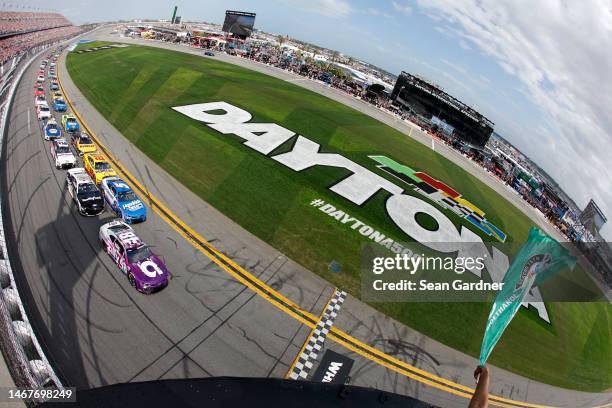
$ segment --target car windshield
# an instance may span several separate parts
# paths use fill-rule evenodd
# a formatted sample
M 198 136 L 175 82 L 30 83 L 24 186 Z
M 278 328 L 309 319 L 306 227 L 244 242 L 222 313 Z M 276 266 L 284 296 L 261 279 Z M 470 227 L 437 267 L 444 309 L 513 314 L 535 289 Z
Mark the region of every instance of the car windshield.
M 118 195 L 118 199 L 121 201 L 129 201 L 136 200 L 137 198 L 133 191 L 126 191 L 124 192 L 119 192 Z
M 55 148 L 57 154 L 66 154 L 70 153 L 70 150 L 68 146 L 57 146 L 56 149 Z
M 137 263 L 149 258 L 153 255 L 151 250 L 146 244 L 140 247 L 132 250 L 127 250 L 128 261 L 133 264 Z
M 76 123 L 76 119 L 72 118 L 68 118 L 67 121 L 67 123 L 72 124 Z
M 60 99 L 56 99 L 56 103 L 59 104 L 64 104 L 64 101 Z
M 92 144 L 92 143 L 91 139 L 87 136 L 81 136 L 79 140 L 80 143 L 83 144 Z
M 101 197 L 100 193 L 94 184 L 88 184 L 90 183 L 86 184 L 79 185 L 77 194 L 79 198 L 83 199 L 90 198 L 96 198 Z
M 57 129 L 57 125 L 55 123 L 51 123 L 47 125 L 47 129 L 51 131 L 56 131 Z
M 49 110 L 50 109 L 46 106 L 41 106 L 40 109 L 40 111 L 48 112 Z
M 95 170 L 98 171 L 104 171 L 109 170 L 111 169 L 110 165 L 106 162 L 96 162 L 95 165 Z
M 129 229 L 130 228 L 122 224 L 118 224 L 116 225 L 110 226 L 109 229 L 110 230 L 116 233 L 118 233 L 121 231 Z

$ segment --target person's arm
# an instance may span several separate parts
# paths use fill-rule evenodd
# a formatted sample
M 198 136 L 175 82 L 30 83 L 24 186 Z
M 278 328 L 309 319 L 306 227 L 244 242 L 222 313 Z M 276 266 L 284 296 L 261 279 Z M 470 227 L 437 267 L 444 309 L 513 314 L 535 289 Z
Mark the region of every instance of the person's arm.
M 478 366 L 474 372 L 474 376 L 477 382 L 477 385 L 473 396 L 468 407 L 471 408 L 487 408 L 488 406 L 489 375 L 488 367 L 484 366 Z

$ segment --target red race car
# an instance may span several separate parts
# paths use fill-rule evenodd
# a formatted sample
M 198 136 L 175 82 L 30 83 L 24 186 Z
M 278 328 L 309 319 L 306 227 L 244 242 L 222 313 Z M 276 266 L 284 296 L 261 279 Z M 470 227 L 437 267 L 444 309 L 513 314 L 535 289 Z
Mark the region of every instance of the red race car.
M 45 91 L 43 87 L 37 86 L 35 89 L 35 96 L 43 95 L 43 96 L 45 95 Z

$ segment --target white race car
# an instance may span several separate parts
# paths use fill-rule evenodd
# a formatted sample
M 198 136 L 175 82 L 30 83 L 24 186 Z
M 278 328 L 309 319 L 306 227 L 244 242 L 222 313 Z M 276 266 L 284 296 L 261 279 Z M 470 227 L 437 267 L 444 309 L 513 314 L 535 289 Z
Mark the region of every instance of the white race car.
M 51 153 L 55 161 L 55 165 L 57 169 L 72 168 L 76 166 L 76 158 L 72 152 L 68 144 L 65 139 L 61 138 L 53 140 L 51 147 Z
M 35 106 L 44 105 L 48 105 L 46 99 L 44 95 L 37 95 L 35 98 Z
M 38 105 L 36 108 L 37 116 L 38 120 L 46 120 L 52 117 L 51 112 L 51 111 L 48 105 L 44 104 L 45 105 Z

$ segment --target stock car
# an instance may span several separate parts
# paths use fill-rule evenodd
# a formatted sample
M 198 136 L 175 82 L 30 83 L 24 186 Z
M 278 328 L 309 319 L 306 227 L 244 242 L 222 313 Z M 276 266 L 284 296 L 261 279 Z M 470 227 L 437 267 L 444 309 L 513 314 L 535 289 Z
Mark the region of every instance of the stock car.
M 47 105 L 47 102 L 44 94 L 40 95 L 37 95 L 35 98 L 35 106 L 43 105 Z
M 132 228 L 121 220 L 115 220 L 101 226 L 99 232 L 99 239 L 104 249 L 119 268 L 127 277 L 130 285 L 140 292 L 146 294 L 150 294 L 167 286 L 170 274 L 166 266 L 136 234 Z
M 43 87 L 39 86 L 38 85 L 35 89 L 35 97 L 42 96 L 40 95 L 44 96 L 45 95 L 45 91 Z
M 71 114 L 66 114 L 62 115 L 62 125 L 65 131 L 68 132 L 77 132 L 81 129 L 80 128 L 79 124 L 75 116 Z
M 77 136 L 73 136 L 72 141 L 77 153 L 81 156 L 87 153 L 92 153 L 96 151 L 96 147 L 92 140 L 87 133 L 81 132 Z
M 55 91 L 54 93 L 53 91 L 52 98 L 55 99 L 63 99 L 63 93 L 62 95 L 61 91 Z
M 44 136 L 45 140 L 50 140 L 56 138 L 60 138 L 62 135 L 61 130 L 55 119 L 51 117 L 44 126 L 43 128 Z
M 84 166 L 85 169 L 98 186 L 104 178 L 108 177 L 117 176 L 115 171 L 106 160 L 104 157 L 99 154 L 93 154 L 85 154 L 83 158 Z
M 58 112 L 66 112 L 67 110 L 67 105 L 63 99 L 59 98 L 54 98 L 53 103 L 53 109 Z
M 94 216 L 100 214 L 104 209 L 104 199 L 101 193 L 91 178 L 87 173 L 84 168 L 75 168 L 67 170 L 66 185 L 68 191 L 76 205 L 79 213 L 85 216 Z
M 146 221 L 147 215 L 146 208 L 140 199 L 136 195 L 128 184 L 119 177 L 107 177 L 102 180 L 100 186 L 106 202 L 112 211 L 121 217 L 123 221 L 129 224 Z
M 49 106 L 46 104 L 42 105 L 40 105 L 36 106 L 36 108 L 37 116 L 38 120 L 45 120 L 51 118 L 51 112 Z
M 36 82 L 40 84 L 42 84 L 45 80 L 44 75 L 39 75 L 37 78 Z
M 73 168 L 76 164 L 76 159 L 69 145 L 66 140 L 62 138 L 54 139 L 51 145 L 51 154 L 55 161 L 55 167 L 58 169 L 69 168 Z
M 211 51 L 206 51 L 205 50 L 204 55 L 212 57 L 216 56 L 215 55 L 215 53 Z
M 59 84 L 55 81 L 50 84 L 50 90 L 55 91 L 59 90 Z

